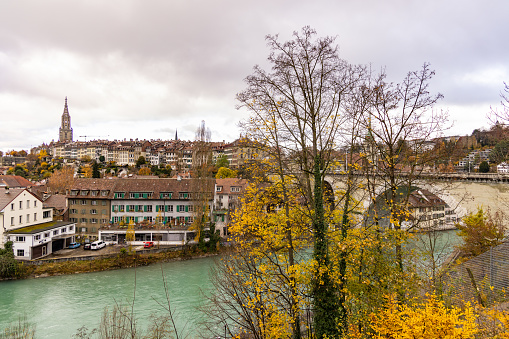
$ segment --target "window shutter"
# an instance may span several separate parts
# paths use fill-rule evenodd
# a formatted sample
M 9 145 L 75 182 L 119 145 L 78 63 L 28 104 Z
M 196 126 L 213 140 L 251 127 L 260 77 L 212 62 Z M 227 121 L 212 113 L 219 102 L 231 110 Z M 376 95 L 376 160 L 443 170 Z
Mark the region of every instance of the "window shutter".
M 138 217 L 133 218 L 135 219 L 135 223 L 138 223 Z
M 189 212 L 189 207 L 187 204 L 185 207 L 185 212 Z M 187 217 L 186 216 L 186 218 L 187 218 Z M 187 221 L 187 220 L 186 219 L 186 221 Z
M 126 212 L 129 212 L 129 205 L 126 205 Z
M 148 206 L 146 205 L 144 205 L 144 212 L 147 212 L 148 210 Z
M 156 212 L 159 212 L 159 205 L 156 205 Z

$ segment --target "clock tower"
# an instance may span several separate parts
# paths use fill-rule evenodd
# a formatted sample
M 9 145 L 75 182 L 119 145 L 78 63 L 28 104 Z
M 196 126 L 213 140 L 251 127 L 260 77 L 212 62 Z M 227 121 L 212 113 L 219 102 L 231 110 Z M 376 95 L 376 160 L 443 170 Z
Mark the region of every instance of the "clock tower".
M 72 142 L 73 140 L 73 130 L 71 127 L 71 121 L 70 116 L 68 111 L 67 98 L 66 96 L 65 101 L 64 110 L 61 119 L 61 126 L 59 129 L 59 142 Z

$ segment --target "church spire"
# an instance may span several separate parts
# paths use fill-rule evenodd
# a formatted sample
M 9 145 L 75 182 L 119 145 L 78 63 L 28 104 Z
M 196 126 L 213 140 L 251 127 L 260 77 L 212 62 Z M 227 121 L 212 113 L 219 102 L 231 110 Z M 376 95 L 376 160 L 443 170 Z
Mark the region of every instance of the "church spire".
M 71 123 L 70 116 L 68 109 L 67 96 L 65 98 L 64 110 L 61 119 L 61 126 L 59 129 L 59 142 L 68 142 L 68 141 L 72 142 L 73 140 L 73 131 L 71 127 Z

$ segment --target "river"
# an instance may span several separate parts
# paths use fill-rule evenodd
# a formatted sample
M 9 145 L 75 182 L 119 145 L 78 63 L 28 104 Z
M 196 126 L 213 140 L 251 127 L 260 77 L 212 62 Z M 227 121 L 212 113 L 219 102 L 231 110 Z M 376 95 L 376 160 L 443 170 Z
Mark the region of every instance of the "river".
M 71 338 L 83 325 L 90 329 L 98 327 L 104 308 L 113 306 L 117 303 L 124 305 L 133 300 L 134 291 L 136 291 L 134 310 L 139 328 L 145 330 L 153 312 L 164 314 L 164 310 L 157 302 L 166 303 L 161 270 L 161 265 L 168 287 L 172 308 L 176 313 L 177 328 L 195 339 L 192 331 L 197 331 L 202 315 L 195 309 L 207 301 L 203 296 L 211 291 L 209 272 L 215 258 L 209 257 L 183 261 L 179 261 L 129 269 L 14 281 L 0 282 L 0 330 L 25 315 L 28 321 L 36 325 L 36 338 Z
M 215 257 L 209 257 L 189 260 L 172 262 L 136 268 L 25 280 L 0 282 L 0 330 L 25 315 L 28 321 L 36 325 L 36 338 L 71 338 L 78 328 L 85 326 L 89 329 L 98 328 L 105 307 L 111 307 L 116 303 L 125 305 L 133 300 L 133 295 L 135 290 L 134 309 L 139 328 L 145 330 L 153 313 L 164 314 L 164 310 L 157 302 L 166 303 L 161 267 L 167 283 L 172 307 L 176 313 L 177 328 L 190 338 L 196 338 L 203 315 L 196 309 L 207 301 L 202 294 L 210 294 L 212 287 L 209 276 L 210 268 L 214 265 Z M 439 254 L 438 261 L 443 261 L 447 255 L 451 253 L 454 245 L 459 241 L 455 231 L 439 231 L 433 239 L 435 243 L 435 251 Z M 417 236 L 418 248 L 426 248 L 423 244 L 430 243 L 426 233 Z

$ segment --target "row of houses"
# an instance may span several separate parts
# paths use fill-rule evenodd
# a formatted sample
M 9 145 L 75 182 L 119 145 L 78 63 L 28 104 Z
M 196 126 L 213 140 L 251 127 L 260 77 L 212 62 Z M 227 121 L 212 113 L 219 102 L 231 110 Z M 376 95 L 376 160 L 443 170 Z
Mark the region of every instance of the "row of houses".
M 68 212 L 68 220 L 77 224 L 79 233 L 85 234 L 94 239 L 98 236 L 100 229 L 125 227 L 131 223 L 139 226 L 171 228 L 188 227 L 192 224 L 199 209 L 206 208 L 220 224 L 219 228 L 223 236 L 227 234 L 225 211 L 231 210 L 238 201 L 240 195 L 247 185 L 247 181 L 243 179 L 177 179 L 146 177 L 133 178 L 95 179 L 87 178 L 77 179 L 67 194 Z
M 43 198 L 32 192 L 33 188 L 24 187 L 12 188 L 4 184 L 0 186 L 0 244 L 2 248 L 6 241 L 13 241 L 13 249 L 17 259 L 35 259 L 49 254 L 85 237 L 92 241 L 98 239 L 120 243 L 125 242 L 128 229 L 132 227 L 135 231 L 135 245 L 147 241 L 158 241 L 163 245 L 176 245 L 194 238 L 195 234 L 190 228 L 199 210 L 205 210 L 209 218 L 216 223 L 216 228 L 222 237 L 228 235 L 228 224 L 232 211 L 239 205 L 240 196 L 248 185 L 246 180 L 233 178 L 225 179 L 193 179 L 135 178 L 123 179 L 77 179 L 68 192 L 66 199 L 66 208 L 61 212 L 61 221 L 53 213 L 55 206 L 47 206 Z
M 142 155 L 150 165 L 170 165 L 173 170 L 179 170 L 188 169 L 205 161 L 215 163 L 218 158 L 225 155 L 231 167 L 239 167 L 247 161 L 257 159 L 259 153 L 245 141 L 239 139 L 231 143 L 221 142 L 196 142 L 177 140 L 127 140 L 122 141 L 96 140 L 86 142 L 80 141 L 71 141 L 53 142 L 46 146 L 47 151 L 53 158 L 76 159 L 82 159 L 87 158 L 98 162 L 102 159 L 107 162 L 113 162 L 121 166 L 128 165 L 133 167 Z

